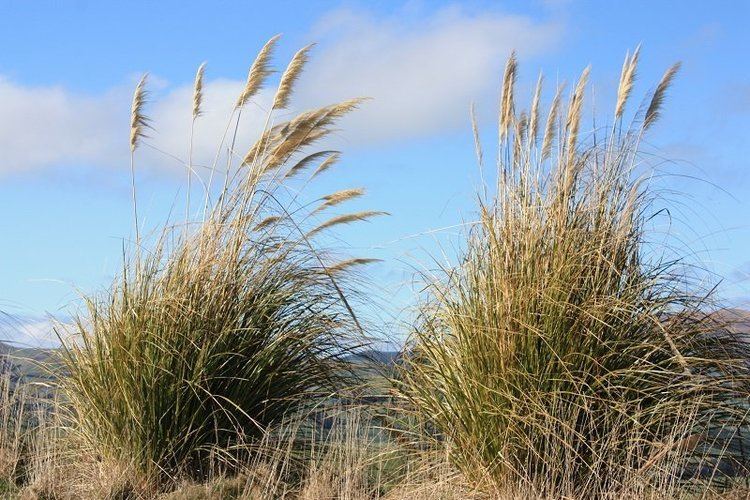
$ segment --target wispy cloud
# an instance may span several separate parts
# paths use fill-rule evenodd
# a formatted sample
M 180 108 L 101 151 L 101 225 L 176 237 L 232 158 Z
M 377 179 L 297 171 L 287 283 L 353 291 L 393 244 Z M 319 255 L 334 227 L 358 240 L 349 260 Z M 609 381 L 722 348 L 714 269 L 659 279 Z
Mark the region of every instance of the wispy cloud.
M 60 346 L 58 333 L 66 339 L 73 330 L 71 324 L 44 317 L 26 315 L 22 316 L 13 316 L 2 314 L 0 318 L 0 342 L 10 344 L 16 347 L 46 348 Z
M 525 17 L 497 14 L 472 15 L 454 7 L 430 14 L 412 11 L 381 18 L 362 12 L 340 9 L 322 17 L 309 36 L 321 42 L 304 76 L 294 106 L 301 109 L 356 96 L 366 96 L 374 98 L 343 125 L 348 143 L 363 145 L 430 134 L 465 125 L 469 101 L 493 94 L 504 59 L 513 48 L 524 57 L 546 51 L 558 40 L 562 30 L 557 23 L 539 23 Z M 127 165 L 127 133 L 131 87 L 119 85 L 100 95 L 80 95 L 60 87 L 30 87 L 0 77 L 0 151 L 0 174 L 75 165 L 108 167 Z M 155 102 L 147 109 L 155 128 L 148 141 L 158 148 L 182 159 L 186 156 L 191 110 L 191 85 L 172 87 L 166 85 L 155 94 Z M 209 80 L 204 90 L 206 112 L 196 125 L 195 162 L 204 165 L 212 162 L 231 107 L 242 85 L 242 80 Z M 257 109 L 244 114 L 237 147 L 240 151 L 249 144 L 264 122 L 265 114 Z M 148 167 L 180 168 L 178 161 L 152 150 L 144 151 L 141 163 Z M 268 108 L 269 92 L 256 98 L 256 106 Z

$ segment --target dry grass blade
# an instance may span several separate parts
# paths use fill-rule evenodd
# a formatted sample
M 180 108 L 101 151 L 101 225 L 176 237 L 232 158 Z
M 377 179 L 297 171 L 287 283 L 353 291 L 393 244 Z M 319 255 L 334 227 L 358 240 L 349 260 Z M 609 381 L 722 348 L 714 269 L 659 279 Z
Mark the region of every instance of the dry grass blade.
M 682 64 L 678 62 L 668 69 L 663 76 L 656 89 L 653 95 L 645 115 L 643 126 L 643 129 L 646 130 L 658 119 L 663 102 L 666 96 L 666 93 L 672 82 L 676 74 L 679 70 Z
M 277 92 L 274 99 L 272 109 L 281 109 L 286 108 L 294 86 L 308 60 L 309 53 L 314 44 L 310 44 L 297 52 L 293 57 L 288 66 L 282 75 Z
M 638 61 L 640 50 L 640 45 L 635 50 L 632 56 L 627 53 L 622 69 L 620 81 L 618 88 L 617 98 L 615 112 L 615 118 L 621 118 L 630 95 L 635 81 Z
M 281 35 L 277 35 L 269 39 L 259 52 L 249 71 L 245 86 L 238 99 L 235 107 L 240 108 L 245 105 L 248 100 L 257 94 L 257 93 L 263 86 L 266 80 L 272 71 L 270 65 L 274 48 Z
M 513 51 L 507 61 L 505 67 L 502 85 L 502 92 L 500 110 L 499 128 L 501 141 L 507 136 L 514 117 L 514 88 L 516 79 L 517 65 L 517 60 L 515 51 Z
M 202 113 L 201 107 L 203 99 L 203 84 L 206 61 L 199 66 L 199 67 L 196 73 L 194 83 L 192 107 L 192 116 L 195 121 Z
M 338 216 L 332 218 L 321 224 L 308 232 L 306 236 L 309 238 L 314 236 L 327 229 L 332 228 L 332 227 L 355 222 L 365 221 L 377 216 L 390 215 L 386 212 L 378 211 L 363 211 L 360 212 Z
M 145 129 L 149 127 L 149 119 L 143 114 L 143 108 L 147 100 L 148 93 L 145 87 L 148 79 L 148 74 L 144 74 L 138 83 L 134 92 L 131 107 L 130 134 L 130 148 L 132 153 L 137 149 L 140 139 L 145 137 Z

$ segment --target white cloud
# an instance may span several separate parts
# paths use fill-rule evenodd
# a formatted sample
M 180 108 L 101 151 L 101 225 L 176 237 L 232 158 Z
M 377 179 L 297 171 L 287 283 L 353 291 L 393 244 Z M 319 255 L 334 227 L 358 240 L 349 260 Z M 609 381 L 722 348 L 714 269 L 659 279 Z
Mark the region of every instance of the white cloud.
M 117 143 L 121 141 L 117 133 L 119 121 L 127 120 L 126 94 L 115 90 L 103 95 L 93 96 L 77 95 L 59 87 L 25 87 L 0 77 L 0 151 L 0 172 L 23 170 L 73 162 L 84 163 L 100 163 L 117 150 Z
M 77 95 L 59 87 L 26 87 L 0 78 L 0 149 L 3 153 L 0 159 L 0 173 L 77 165 L 100 166 L 107 167 L 128 165 L 129 151 L 128 138 L 130 105 L 132 87 L 116 87 L 103 95 Z M 146 111 L 155 128 L 146 132 L 149 137 L 146 142 L 183 160 L 187 159 L 191 118 L 192 86 L 180 86 L 156 91 L 153 102 L 149 103 Z M 242 81 L 214 80 L 207 83 L 204 90 L 204 115 L 197 121 L 195 129 L 194 156 L 195 164 L 208 164 L 213 161 L 219 139 L 225 129 L 230 110 L 242 86 Z M 261 112 L 246 113 L 239 131 L 238 149 L 246 148 L 263 126 Z M 144 167 L 181 168 L 180 162 L 145 146 L 138 152 L 140 165 Z M 270 102 L 270 96 L 262 94 L 257 102 Z M 153 88 L 164 85 L 156 79 Z
M 331 13 L 319 23 L 315 38 L 323 41 L 302 81 L 300 95 L 304 101 L 318 104 L 356 96 L 365 96 L 375 98 L 347 121 L 347 136 L 361 142 L 418 136 L 466 125 L 470 101 L 496 94 L 502 67 L 511 51 L 516 49 L 522 58 L 544 51 L 556 42 L 562 31 L 557 24 L 539 24 L 525 17 L 495 14 L 469 15 L 456 8 L 449 8 L 415 22 L 413 14 L 404 19 L 398 15 L 383 20 L 346 10 Z
M 310 36 L 321 41 L 304 76 L 295 103 L 301 109 L 356 96 L 375 98 L 342 125 L 346 141 L 362 145 L 429 134 L 465 125 L 469 101 L 495 94 L 501 68 L 510 50 L 517 49 L 522 57 L 545 51 L 560 37 L 560 27 L 553 23 L 537 23 L 525 17 L 495 14 L 469 15 L 454 7 L 415 20 L 415 12 L 404 12 L 385 19 L 346 10 L 335 11 L 322 18 Z M 132 87 L 118 86 L 100 95 L 79 95 L 60 87 L 28 87 L 0 77 L 0 152 L 0 173 L 85 164 L 102 167 L 127 165 L 129 107 Z M 162 150 L 184 159 L 187 155 L 192 90 L 190 85 L 159 89 L 147 112 L 153 120 L 150 142 Z M 211 80 L 205 85 L 205 114 L 196 125 L 194 155 L 196 164 L 210 164 L 242 80 Z M 237 150 L 246 148 L 262 126 L 265 113 L 250 109 L 244 113 Z M 144 147 L 139 163 L 144 167 L 180 167 L 178 162 Z M 270 95 L 264 94 L 257 101 L 267 103 Z
M 0 319 L 0 342 L 7 343 L 17 347 L 46 348 L 60 346 L 58 333 L 67 339 L 74 332 L 73 324 L 57 321 L 51 318 L 43 318 L 35 316 L 27 316 L 13 317 L 3 315 Z

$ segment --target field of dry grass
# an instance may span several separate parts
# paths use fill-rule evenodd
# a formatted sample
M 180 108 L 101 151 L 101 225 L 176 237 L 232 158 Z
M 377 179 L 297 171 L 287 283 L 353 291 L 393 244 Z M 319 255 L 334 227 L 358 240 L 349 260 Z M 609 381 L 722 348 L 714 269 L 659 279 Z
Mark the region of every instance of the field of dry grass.
M 340 212 L 347 201 L 363 196 L 362 188 L 348 188 L 309 200 L 303 188 L 333 167 L 340 153 L 314 149 L 360 101 L 355 99 L 288 116 L 286 111 L 310 48 L 299 49 L 280 76 L 265 128 L 249 151 L 233 150 L 241 116 L 271 76 L 275 36 L 260 50 L 231 114 L 207 180 L 197 175 L 190 150 L 185 165 L 185 218 L 147 232 L 138 216 L 138 152 L 152 123 L 144 113 L 148 81 L 144 76 L 133 95 L 130 138 L 134 243 L 123 260 L 121 273 L 108 289 L 86 296 L 72 326 L 60 325 L 61 348 L 50 355 L 45 381 L 19 381 L 6 369 L 0 379 L 0 493 L 9 498 L 328 499 L 749 498 L 750 346 L 696 277 L 699 271 L 674 263 L 649 244 L 649 221 L 656 198 L 640 161 L 640 142 L 657 120 L 679 65 L 669 68 L 641 105 L 628 115 L 640 52 L 627 55 L 609 125 L 584 134 L 583 106 L 590 72 L 586 69 L 566 97 L 562 86 L 554 91 L 547 110 L 541 76 L 527 111 L 516 100 L 517 61 L 513 55 L 505 68 L 500 101 L 496 166 L 478 196 L 477 221 L 467 226 L 456 262 L 423 276 L 424 292 L 402 353 L 388 366 L 365 367 L 363 357 L 374 341 L 357 313 L 366 299 L 356 273 L 373 260 L 329 248 L 325 233 L 385 214 L 377 211 Z M 195 76 L 192 122 L 201 120 L 204 65 Z M 490 162 L 474 122 L 478 163 Z

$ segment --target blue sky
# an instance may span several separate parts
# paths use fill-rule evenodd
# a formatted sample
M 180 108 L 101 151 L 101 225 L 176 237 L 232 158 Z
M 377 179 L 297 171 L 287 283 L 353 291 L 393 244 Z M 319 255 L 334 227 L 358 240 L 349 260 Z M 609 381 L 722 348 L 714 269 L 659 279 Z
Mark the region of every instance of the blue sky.
M 155 119 L 151 143 L 173 154 L 184 156 L 190 87 L 197 65 L 207 60 L 207 113 L 199 127 L 198 151 L 208 151 L 256 52 L 271 35 L 283 33 L 276 64 L 282 67 L 294 51 L 308 42 L 318 42 L 293 105 L 296 110 L 363 94 L 374 98 L 343 125 L 335 140 L 345 157 L 335 174 L 321 179 L 320 192 L 356 185 L 366 186 L 369 195 L 355 207 L 385 210 L 393 215 L 341 233 L 352 253 L 385 259 L 367 274 L 389 317 L 407 317 L 402 310 L 411 303 L 413 269 L 432 265 L 426 255 L 451 246 L 455 229 L 423 234 L 470 220 L 477 173 L 468 118 L 469 103 L 476 100 L 485 143 L 492 140 L 498 82 L 507 54 L 517 49 L 521 65 L 519 91 L 525 96 L 541 70 L 547 76 L 547 99 L 556 81 L 573 81 L 586 65 L 592 64 L 593 109 L 607 118 L 625 52 L 640 43 L 643 47 L 636 96 L 644 95 L 674 60 L 685 63 L 666 103 L 664 116 L 648 139 L 648 148 L 671 160 L 661 188 L 679 190 L 682 204 L 674 207 L 678 234 L 708 267 L 724 277 L 723 294 L 731 304 L 743 304 L 750 295 L 750 150 L 746 124 L 750 117 L 749 4 L 745 2 L 611 2 L 563 0 L 534 1 L 406 2 L 191 2 L 0 1 L 0 211 L 0 234 L 0 308 L 41 325 L 44 314 L 64 315 L 76 306 L 77 290 L 92 291 L 107 285 L 118 269 L 124 240 L 131 230 L 127 153 L 128 111 L 132 87 L 143 72 L 150 71 L 153 102 L 146 111 Z M 139 196 L 148 225 L 164 220 L 183 186 L 182 169 L 164 156 L 147 150 L 138 160 Z M 251 140 L 258 120 L 251 117 L 242 132 Z

